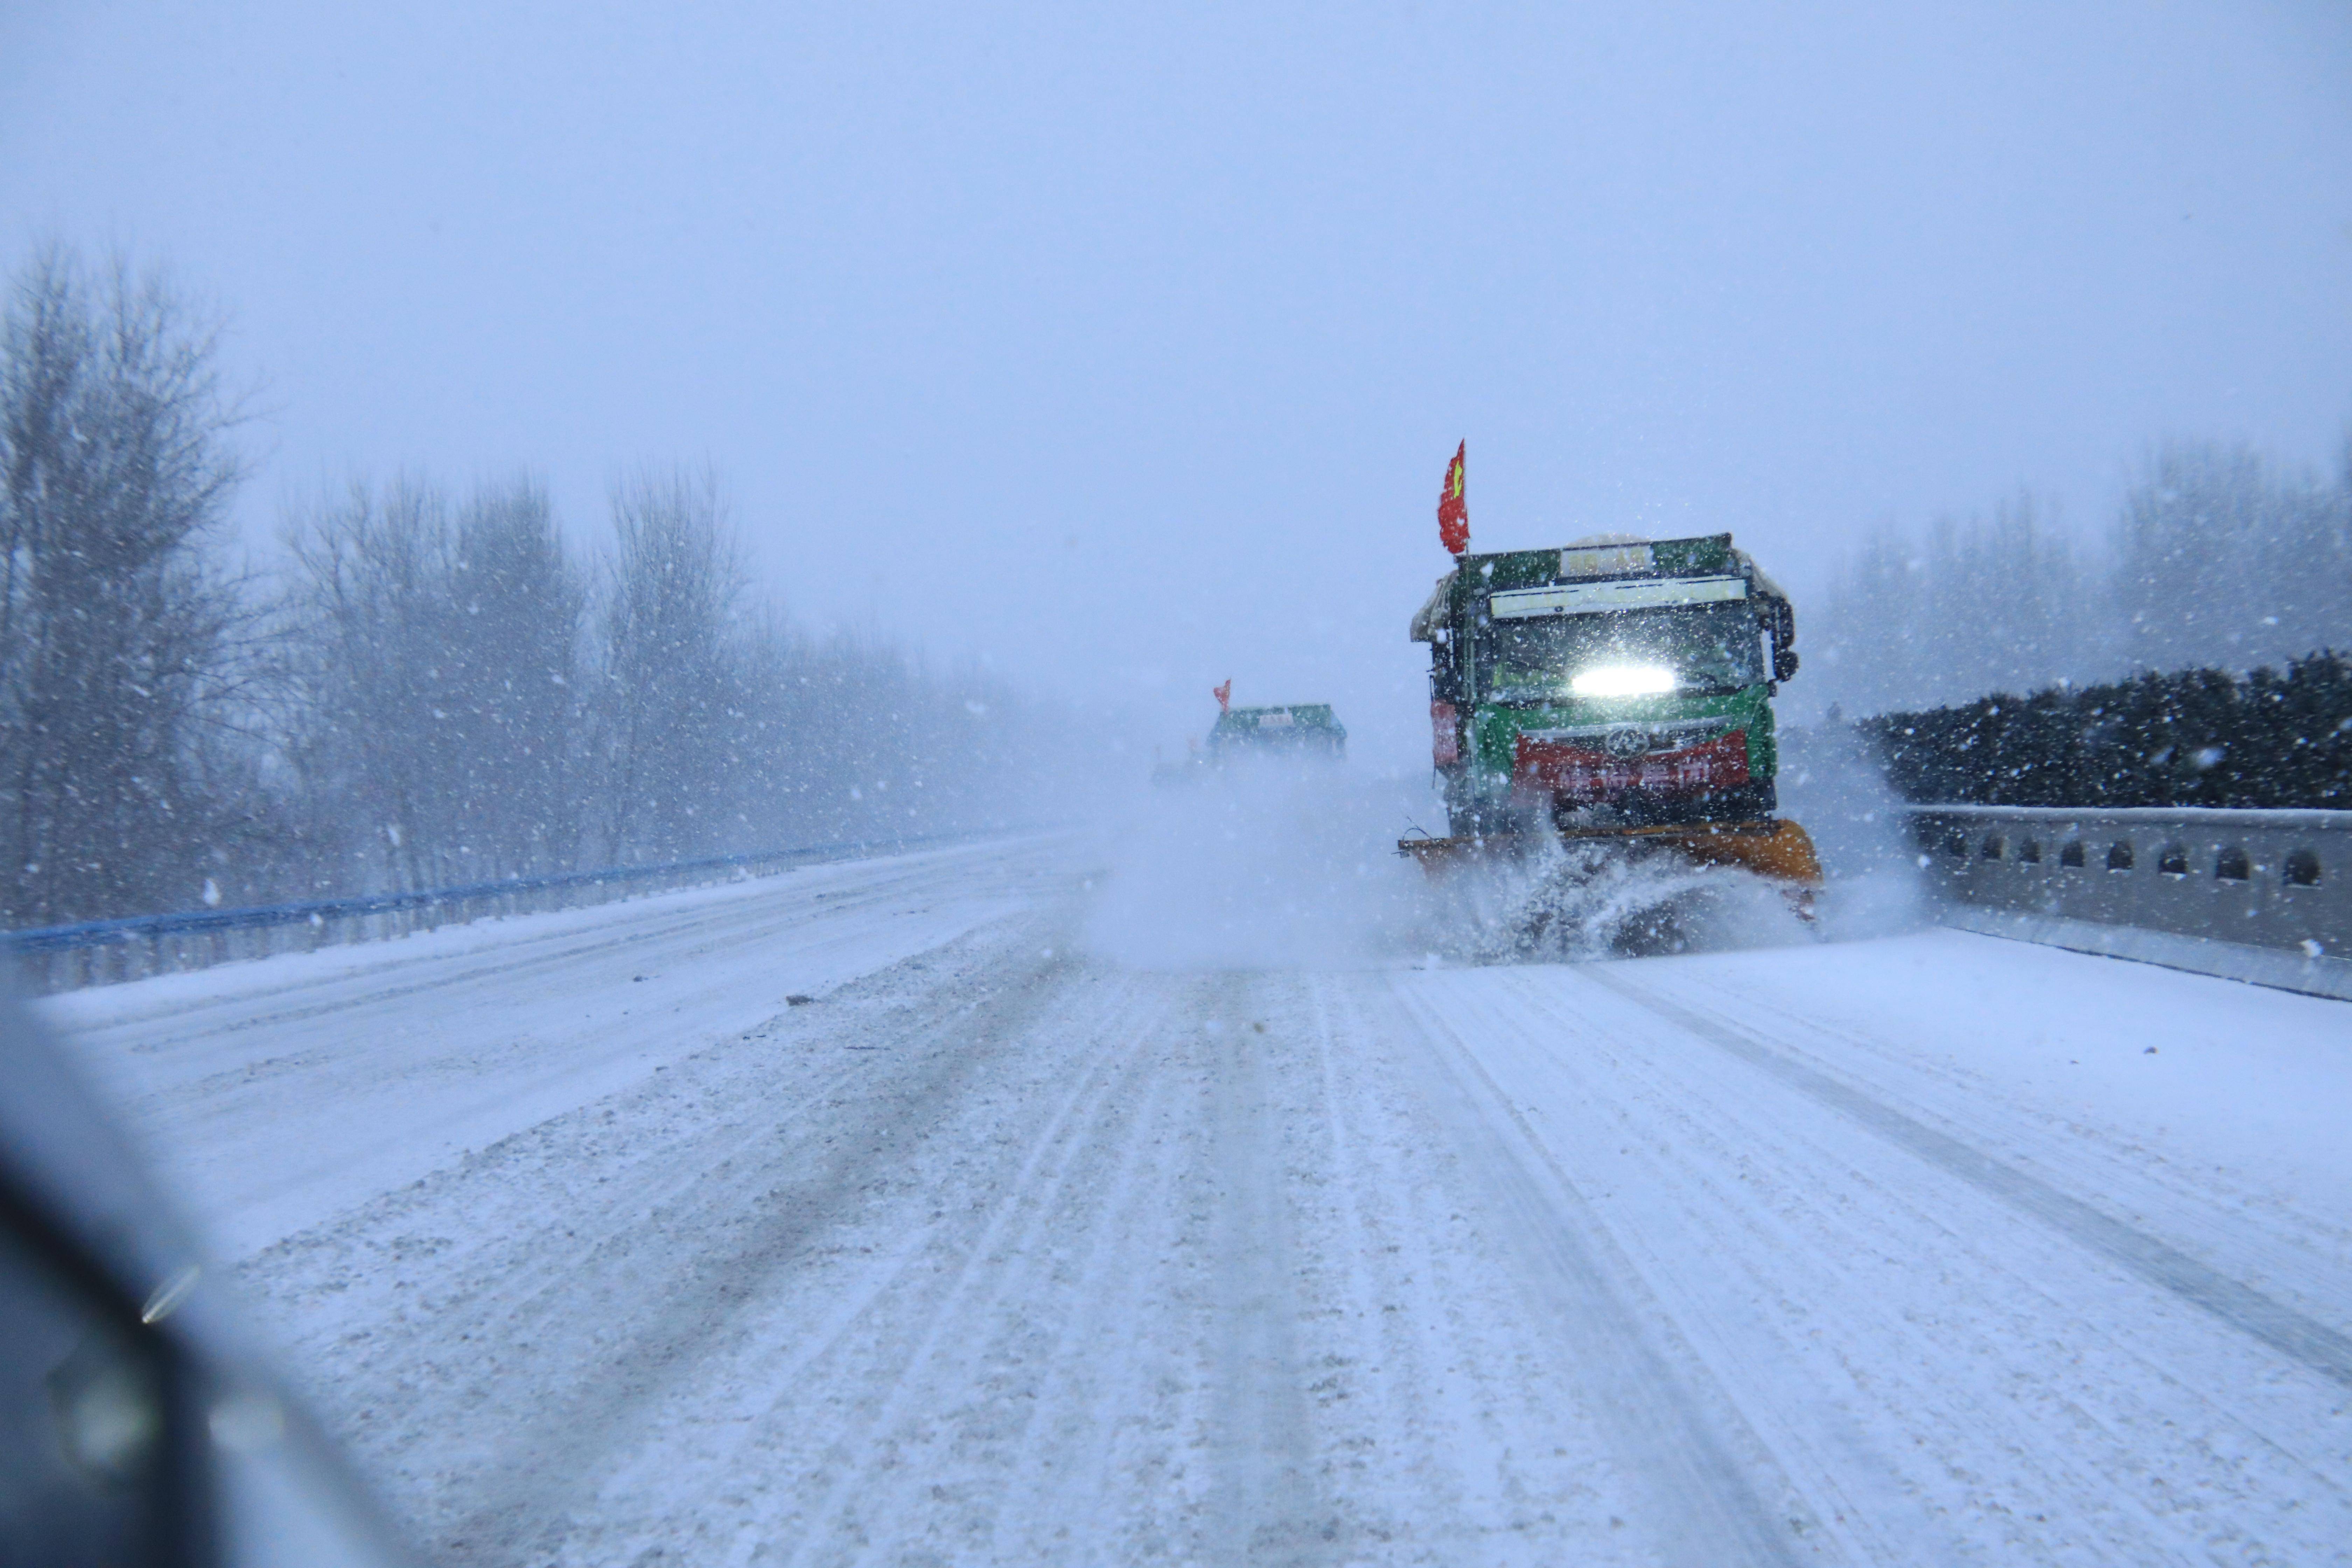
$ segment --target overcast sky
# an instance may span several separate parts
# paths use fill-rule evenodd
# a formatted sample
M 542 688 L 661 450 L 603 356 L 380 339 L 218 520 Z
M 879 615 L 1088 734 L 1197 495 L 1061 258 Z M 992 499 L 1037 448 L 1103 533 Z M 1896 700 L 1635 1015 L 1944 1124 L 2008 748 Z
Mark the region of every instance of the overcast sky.
M 228 310 L 235 373 L 267 384 L 243 523 L 266 539 L 284 506 L 352 473 L 544 474 L 575 531 L 598 530 L 609 478 L 641 460 L 714 464 L 766 580 L 812 624 L 864 623 L 1067 692 L 1139 698 L 1172 741 L 1206 724 L 1209 685 L 1233 675 L 1237 700 L 1336 699 L 1370 755 L 1409 758 L 1423 742 L 1417 658 L 1403 626 L 1444 563 L 1432 516 L 1444 461 L 1466 436 L 1475 546 L 1541 545 L 1595 530 L 1733 532 L 1801 594 L 1872 520 L 1969 510 L 2029 485 L 2085 530 L 2103 522 L 2137 452 L 2168 433 L 2248 438 L 2294 462 L 2332 466 L 2352 413 L 2352 6 L 2334 3 L 1711 5 L 854 5 L 442 3 L 131 5 L 0 4 L 0 255 L 12 268 L 41 236 L 158 261 Z

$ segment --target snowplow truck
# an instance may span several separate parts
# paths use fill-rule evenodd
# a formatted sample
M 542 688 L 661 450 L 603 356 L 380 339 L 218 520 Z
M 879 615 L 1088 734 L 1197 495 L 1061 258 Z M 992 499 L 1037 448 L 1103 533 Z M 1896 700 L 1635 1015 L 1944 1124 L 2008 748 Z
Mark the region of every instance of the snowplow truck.
M 1750 870 L 1803 896 L 1821 882 L 1819 861 L 1803 828 L 1779 816 L 1773 694 L 1797 670 L 1793 612 L 1788 597 L 1726 533 L 1667 541 L 1602 535 L 1560 548 L 1463 555 L 1412 620 L 1412 639 L 1430 645 L 1433 755 L 1448 809 L 1448 837 L 1403 839 L 1399 848 L 1432 870 L 1464 859 L 1513 854 L 1569 840 L 1623 840 L 1627 847 Z
M 1220 761 L 1242 755 L 1265 754 L 1334 759 L 1344 758 L 1347 732 L 1329 704 L 1289 704 L 1265 707 L 1229 708 L 1222 710 L 1206 741 L 1210 758 Z
M 1190 755 L 1181 763 L 1155 764 L 1151 776 L 1156 784 L 1177 784 L 1203 778 L 1212 769 L 1253 757 L 1337 763 L 1345 759 L 1347 732 L 1329 704 L 1291 704 L 1240 708 L 1223 707 L 1202 746 L 1196 742 Z

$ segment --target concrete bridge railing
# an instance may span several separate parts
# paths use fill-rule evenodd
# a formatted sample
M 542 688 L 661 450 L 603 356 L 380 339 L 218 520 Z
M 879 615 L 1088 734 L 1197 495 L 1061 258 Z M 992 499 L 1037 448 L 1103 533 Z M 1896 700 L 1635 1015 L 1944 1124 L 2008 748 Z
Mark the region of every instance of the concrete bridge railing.
M 1909 809 L 1921 866 L 1944 900 L 1946 923 L 2352 1000 L 2352 811 L 2181 808 L 2089 809 L 1923 805 Z

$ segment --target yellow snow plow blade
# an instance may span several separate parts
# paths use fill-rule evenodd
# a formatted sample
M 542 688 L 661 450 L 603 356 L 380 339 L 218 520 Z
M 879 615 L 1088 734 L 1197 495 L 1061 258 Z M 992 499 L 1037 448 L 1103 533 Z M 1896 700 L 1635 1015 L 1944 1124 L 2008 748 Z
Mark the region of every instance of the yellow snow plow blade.
M 1743 822 L 1672 825 L 1664 826 L 1570 828 L 1554 835 L 1532 834 L 1402 839 L 1398 852 L 1417 860 L 1433 877 L 1458 865 L 1475 861 L 1517 858 L 1548 845 L 1614 841 L 1677 853 L 1694 863 L 1740 868 L 1793 889 L 1816 889 L 1823 883 L 1820 863 L 1810 836 L 1797 823 L 1781 818 Z

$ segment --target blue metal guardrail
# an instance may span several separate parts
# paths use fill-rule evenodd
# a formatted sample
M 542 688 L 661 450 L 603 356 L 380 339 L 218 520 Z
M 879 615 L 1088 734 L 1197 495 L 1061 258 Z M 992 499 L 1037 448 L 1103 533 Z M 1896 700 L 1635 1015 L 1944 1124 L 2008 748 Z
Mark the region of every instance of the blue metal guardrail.
M 903 836 L 886 839 L 856 840 L 639 867 L 613 868 L 528 879 L 514 879 L 456 888 L 207 910 L 74 923 L 0 933 L 0 950 L 21 956 L 126 945 L 162 938 L 301 925 L 572 888 L 634 882 L 794 859 L 820 860 L 866 851 L 894 849 L 974 836 L 963 832 Z

